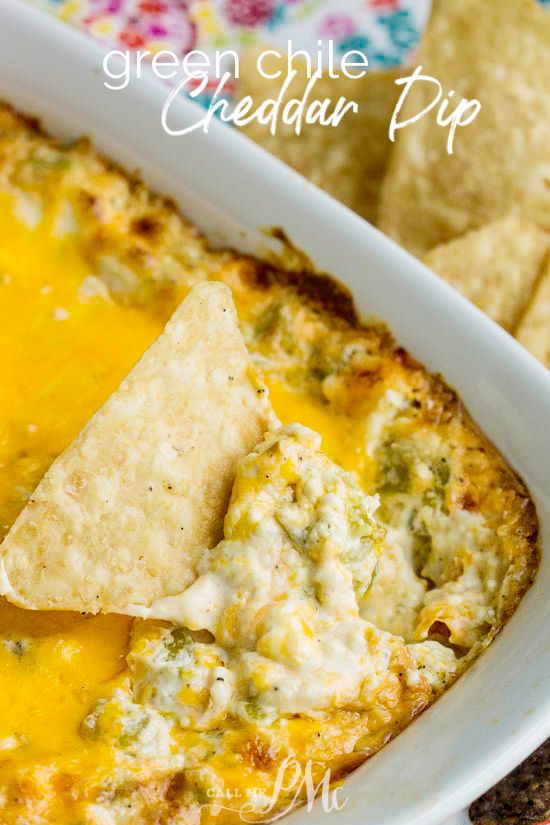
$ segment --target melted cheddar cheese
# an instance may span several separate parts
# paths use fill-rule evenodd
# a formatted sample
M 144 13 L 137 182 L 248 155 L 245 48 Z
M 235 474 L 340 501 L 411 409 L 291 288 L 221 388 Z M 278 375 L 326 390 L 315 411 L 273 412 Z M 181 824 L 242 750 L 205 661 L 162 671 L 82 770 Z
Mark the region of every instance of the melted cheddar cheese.
M 347 479 L 320 459 L 315 497 L 334 492 L 334 478 L 359 501 L 381 501 L 375 515 L 386 535 L 375 557 L 335 559 L 347 582 L 355 581 L 353 627 L 338 650 L 332 643 L 341 626 L 337 607 L 316 618 L 313 610 L 319 547 L 304 538 L 327 518 L 277 507 L 275 515 L 292 541 L 275 531 L 283 553 L 312 553 L 285 589 L 294 592 L 297 609 L 291 616 L 274 603 L 256 562 L 263 545 L 248 524 L 254 503 L 247 473 L 236 483 L 223 548 L 212 551 L 211 568 L 197 571 L 197 588 L 216 567 L 228 588 L 247 558 L 266 599 L 263 622 L 244 640 L 247 612 L 227 613 L 218 625 L 184 628 L 120 617 L 22 611 L 0 600 L 0 822 L 102 825 L 237 822 L 242 801 L 255 801 L 258 819 L 286 758 L 316 762 L 319 777 L 329 767 L 334 781 L 344 776 L 409 723 L 481 652 L 513 611 L 537 568 L 536 519 L 527 491 L 467 416 L 452 392 L 397 347 L 383 326 L 361 326 L 345 293 L 328 280 L 272 267 L 226 252 L 213 252 L 173 208 L 102 160 L 84 144 L 62 149 L 4 108 L 0 112 L 0 346 L 2 355 L 0 407 L 0 530 L 6 532 L 44 472 L 162 330 L 165 321 L 193 283 L 212 277 L 231 285 L 247 343 L 268 385 L 273 406 L 284 426 L 298 422 L 320 434 L 324 454 L 351 475 Z M 360 673 L 371 666 L 370 681 L 358 676 L 344 696 L 336 681 L 322 699 L 292 692 L 316 655 L 320 668 L 338 673 L 342 649 Z M 344 545 L 352 547 L 354 533 L 343 523 Z M 368 658 L 356 647 L 359 636 L 368 645 Z M 285 481 L 290 464 L 274 468 Z
M 0 395 L 0 462 L 3 471 L 0 480 L 0 523 L 4 532 L 13 521 L 25 496 L 30 494 L 54 457 L 74 439 L 86 421 L 116 387 L 149 345 L 162 332 L 163 322 L 155 313 L 115 304 L 97 281 L 72 232 L 58 237 L 54 230 L 61 204 L 35 204 L 38 215 L 16 217 L 23 210 L 16 196 L 0 192 L 0 347 L 5 356 L 2 366 L 3 391 Z

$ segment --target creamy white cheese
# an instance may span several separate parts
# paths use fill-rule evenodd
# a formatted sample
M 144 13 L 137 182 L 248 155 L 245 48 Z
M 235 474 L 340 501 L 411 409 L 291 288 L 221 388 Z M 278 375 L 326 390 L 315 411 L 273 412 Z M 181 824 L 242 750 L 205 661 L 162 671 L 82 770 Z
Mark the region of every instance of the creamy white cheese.
M 427 604 L 426 583 L 413 569 L 413 538 L 405 523 L 384 530 L 375 518 L 379 499 L 364 494 L 354 479 L 320 452 L 320 436 L 299 425 L 291 425 L 269 435 L 239 466 L 224 526 L 224 539 L 200 559 L 195 582 L 176 599 L 183 626 L 172 627 L 149 621 L 135 622 L 129 655 L 131 697 L 113 699 L 99 705 L 84 726 L 103 736 L 106 716 L 128 715 L 122 735 L 115 724 L 110 738 L 128 751 L 131 736 L 138 736 L 140 749 L 163 750 L 169 733 L 156 723 L 165 718 L 183 728 L 213 732 L 227 717 L 268 725 L 280 715 L 302 714 L 317 717 L 340 708 L 365 711 L 375 705 L 382 691 L 395 689 L 396 677 L 391 668 L 394 660 L 408 689 L 440 689 L 458 663 L 451 649 L 408 632 L 422 617 L 422 606 Z M 451 540 L 452 544 L 483 526 L 464 521 Z M 442 524 L 433 546 L 435 552 L 444 549 L 445 532 Z M 393 396 L 384 401 L 396 412 L 399 408 L 399 399 Z M 405 645 L 403 638 L 421 643 Z
M 146 705 L 133 703 L 123 690 L 117 690 L 111 697 L 99 700 L 92 711 L 83 721 L 81 728 L 83 735 L 94 740 L 113 744 L 126 755 L 137 758 L 169 756 L 173 742 L 171 734 L 172 722 Z
M 453 650 L 435 641 L 426 641 L 426 642 L 408 645 L 408 651 L 412 656 L 415 668 L 407 672 L 407 678 L 416 683 L 422 674 L 433 688 L 438 689 L 454 676 L 458 666 L 458 661 Z
M 360 603 L 361 616 L 383 630 L 401 636 L 407 641 L 412 641 L 414 627 L 416 626 L 427 588 L 427 581 L 416 574 L 413 562 L 413 536 L 403 523 L 400 527 L 388 526 L 386 537 L 376 573 L 372 586 Z
M 174 714 L 182 726 L 207 727 L 218 723 L 222 713 L 268 718 L 279 713 L 315 714 L 323 710 L 374 701 L 366 695 L 376 687 L 387 670 L 392 638 L 361 617 L 359 603 L 370 586 L 384 534 L 374 517 L 378 499 L 364 495 L 352 477 L 320 453 L 320 436 L 295 424 L 275 432 L 240 464 L 225 524 L 225 539 L 202 559 L 195 583 L 180 597 L 178 608 L 186 626 L 193 631 L 210 631 L 217 644 L 203 645 L 189 636 L 176 655 L 169 655 L 170 631 L 145 624 L 134 641 L 129 659 L 133 674 L 134 698 Z
M 131 648 L 128 658 L 132 679 L 134 700 L 173 715 L 181 726 L 204 730 L 215 727 L 225 718 L 233 702 L 234 686 L 234 674 L 225 666 L 228 656 L 219 646 L 198 641 L 187 630 L 180 628 L 166 628 L 138 621 L 133 632 Z

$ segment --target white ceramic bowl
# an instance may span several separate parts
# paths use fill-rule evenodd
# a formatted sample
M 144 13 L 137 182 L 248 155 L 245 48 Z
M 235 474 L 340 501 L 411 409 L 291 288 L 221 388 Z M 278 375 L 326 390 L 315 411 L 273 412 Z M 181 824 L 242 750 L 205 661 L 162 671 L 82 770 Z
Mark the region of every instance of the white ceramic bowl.
M 401 344 L 431 369 L 442 373 L 467 404 L 473 416 L 526 481 L 538 506 L 544 559 L 535 583 L 498 639 L 473 667 L 437 702 L 393 742 L 346 779 L 347 807 L 331 816 L 340 825 L 433 825 L 461 808 L 492 785 L 550 735 L 550 597 L 550 538 L 550 374 L 509 336 L 378 231 L 236 132 L 215 122 L 209 134 L 168 137 L 161 129 L 160 114 L 167 90 L 153 78 L 132 82 L 125 91 L 113 92 L 103 88 L 102 50 L 81 34 L 27 6 L 22 0 L 2 0 L 0 11 L 0 94 L 21 110 L 41 117 L 46 127 L 59 135 L 89 135 L 97 147 L 130 170 L 137 169 L 152 187 L 175 198 L 182 210 L 212 238 L 242 249 L 265 250 L 261 227 L 282 226 L 296 245 L 307 252 L 318 269 L 332 273 L 350 287 L 362 312 L 384 318 Z M 323 811 L 316 805 L 311 813 L 303 809 L 291 815 L 287 825 L 323 820 Z M 196 106 L 182 99 L 173 113 L 182 124 L 196 120 Z

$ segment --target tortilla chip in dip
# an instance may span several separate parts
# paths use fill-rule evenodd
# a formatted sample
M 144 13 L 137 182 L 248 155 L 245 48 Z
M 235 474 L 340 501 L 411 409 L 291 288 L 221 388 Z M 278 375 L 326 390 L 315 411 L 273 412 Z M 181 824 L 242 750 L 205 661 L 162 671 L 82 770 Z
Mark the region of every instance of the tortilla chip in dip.
M 523 311 L 528 303 L 534 286 L 540 274 L 550 246 L 550 235 L 527 220 L 510 217 L 489 224 L 480 229 L 470 231 L 461 237 L 436 247 L 424 256 L 424 262 L 434 271 L 497 322 L 510 332 L 514 330 Z
M 382 189 L 379 227 L 416 255 L 489 222 L 515 212 L 550 230 L 550 12 L 533 0 L 435 0 L 433 13 L 414 63 L 423 67 L 423 74 L 437 79 L 443 87 L 442 101 L 451 90 L 455 92 L 444 115 L 448 115 L 461 98 L 478 99 L 482 108 L 473 122 L 456 131 L 453 155 L 446 154 L 449 127 L 443 128 L 436 123 L 437 108 L 397 132 L 395 147 Z M 434 99 L 435 85 L 422 81 L 408 96 L 398 120 L 403 123 L 422 110 Z
M 516 339 L 550 369 L 550 261 L 544 273 L 524 314 L 521 319 L 516 332 Z
M 85 612 L 139 612 L 158 599 L 182 591 L 195 577 L 193 565 L 205 547 L 215 546 L 222 534 L 223 520 L 232 487 L 236 462 L 256 445 L 267 428 L 269 411 L 264 391 L 255 385 L 245 344 L 238 327 L 230 290 L 223 284 L 209 282 L 193 287 L 160 336 L 100 410 L 92 417 L 76 439 L 51 466 L 0 547 L 0 592 L 17 605 L 33 609 L 61 609 Z
M 390 69 L 373 71 L 369 70 L 365 77 L 353 79 L 343 76 L 332 78 L 325 74 L 316 81 L 306 102 L 330 100 L 329 114 L 333 111 L 340 97 L 358 104 L 358 113 L 347 112 L 336 128 L 316 124 L 305 124 L 300 134 L 296 135 L 293 126 L 278 121 L 275 134 L 271 134 L 270 127 L 254 120 L 242 129 L 245 134 L 316 184 L 371 222 L 377 218 L 380 189 L 392 145 L 388 137 L 389 124 L 400 91 L 393 81 L 403 70 Z M 256 107 L 266 99 L 276 99 L 287 76 L 285 59 L 267 55 L 263 60 L 262 68 L 270 74 L 285 66 L 280 79 L 265 79 L 258 71 L 256 63 L 265 46 L 249 49 L 243 54 L 240 87 L 241 94 L 252 96 Z M 292 99 L 302 99 L 309 83 L 305 61 L 294 60 L 293 66 L 298 73 L 284 94 L 283 104 Z

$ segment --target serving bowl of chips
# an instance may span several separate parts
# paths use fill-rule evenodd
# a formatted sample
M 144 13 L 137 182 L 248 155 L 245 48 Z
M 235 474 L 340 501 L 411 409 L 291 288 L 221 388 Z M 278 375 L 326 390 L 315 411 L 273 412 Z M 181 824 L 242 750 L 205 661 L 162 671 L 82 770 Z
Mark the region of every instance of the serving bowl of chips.
M 336 814 L 342 823 L 436 823 L 468 803 L 513 767 L 550 733 L 549 660 L 546 640 L 550 623 L 550 609 L 543 590 L 549 585 L 550 569 L 546 551 L 550 541 L 550 451 L 547 428 L 550 412 L 550 379 L 546 370 L 505 332 L 437 278 L 408 253 L 285 166 L 239 136 L 214 122 L 208 135 L 190 134 L 178 139 L 162 132 L 160 115 L 167 90 L 145 77 L 118 93 L 107 91 L 102 83 L 102 54 L 92 43 L 21 4 L 8 0 L 3 7 L 4 22 L 0 37 L 0 92 L 15 108 L 40 118 L 48 130 L 64 138 L 87 134 L 101 151 L 128 169 L 136 169 L 150 186 L 172 198 L 212 241 L 262 256 L 274 252 L 267 227 L 281 227 L 296 247 L 305 252 L 317 270 L 333 274 L 350 289 L 362 314 L 382 318 L 405 347 L 432 370 L 443 374 L 467 404 L 475 419 L 527 484 L 537 507 L 541 528 L 542 563 L 536 581 L 501 636 L 448 693 L 391 744 L 346 780 L 347 804 Z M 173 110 L 174 120 L 183 126 L 197 119 L 194 105 L 182 99 Z M 295 822 L 323 816 L 321 808 L 293 813 Z

